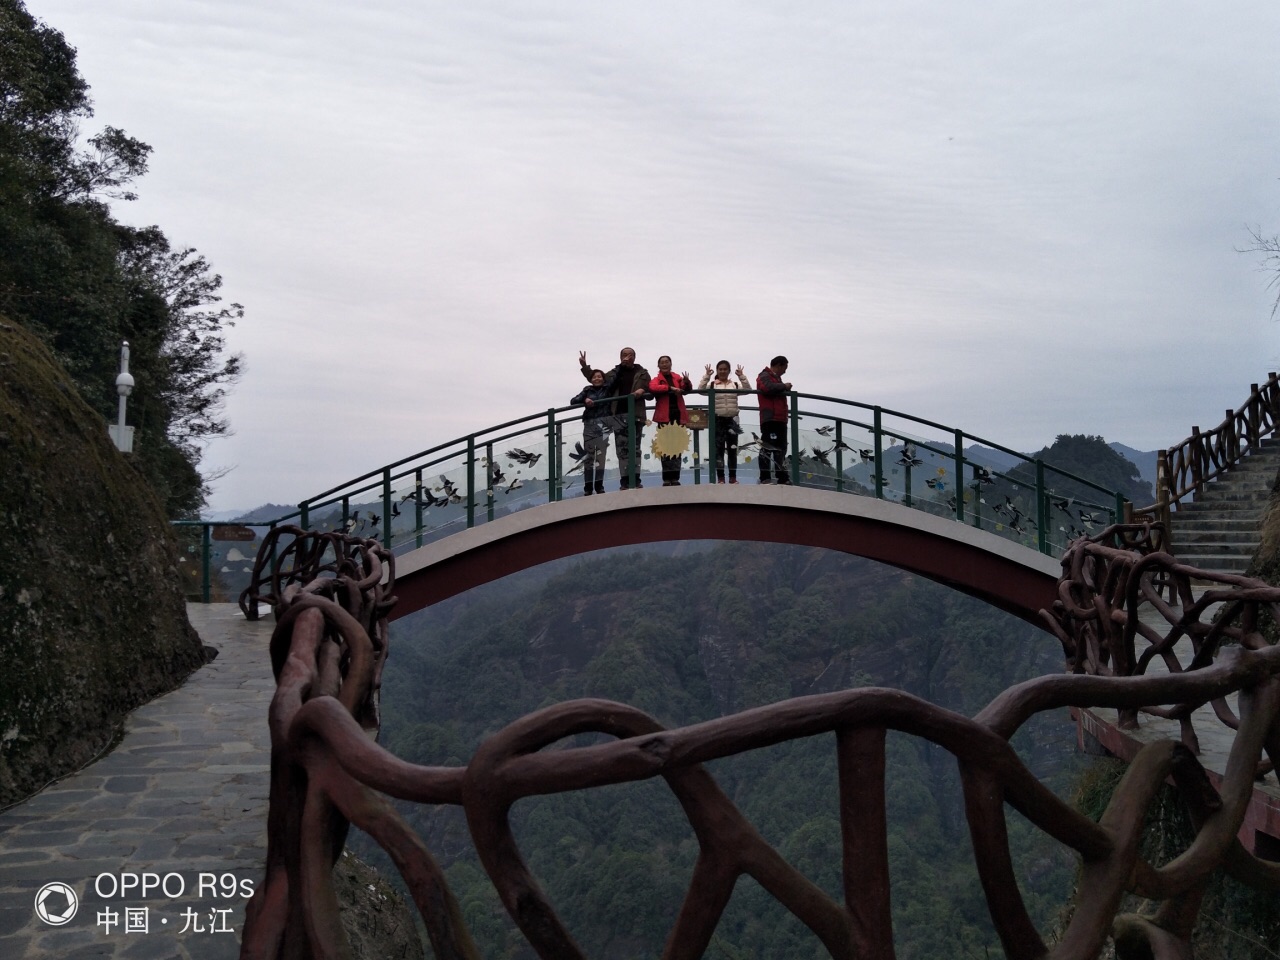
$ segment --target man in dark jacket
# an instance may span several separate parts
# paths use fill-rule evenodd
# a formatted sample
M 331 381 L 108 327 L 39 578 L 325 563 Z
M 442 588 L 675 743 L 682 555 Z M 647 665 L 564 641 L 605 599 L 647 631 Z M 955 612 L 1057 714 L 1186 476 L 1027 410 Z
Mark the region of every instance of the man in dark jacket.
M 641 447 L 642 431 L 647 418 L 644 400 L 653 398 L 648 388 L 651 378 L 647 370 L 636 363 L 636 353 L 633 348 L 625 347 L 620 352 L 620 363 L 611 371 L 606 372 L 605 383 L 609 395 L 622 396 L 629 393 L 635 397 L 635 409 L 634 432 L 637 450 Z M 623 399 L 613 402 L 615 416 L 619 426 L 615 433 L 615 446 L 620 474 L 620 489 L 629 488 L 632 456 L 628 441 L 628 432 L 626 420 L 627 406 Z M 587 362 L 585 350 L 579 353 L 581 373 L 590 382 L 592 370 Z M 636 486 L 640 488 L 640 460 L 636 457 Z
M 768 366 L 759 373 L 756 380 L 761 426 L 760 449 L 758 460 L 760 469 L 760 484 L 772 483 L 770 476 L 771 462 L 777 484 L 790 484 L 791 480 L 786 463 L 786 442 L 788 415 L 787 393 L 792 389 L 792 383 L 781 380 L 788 368 L 788 359 L 780 355 L 773 358 Z

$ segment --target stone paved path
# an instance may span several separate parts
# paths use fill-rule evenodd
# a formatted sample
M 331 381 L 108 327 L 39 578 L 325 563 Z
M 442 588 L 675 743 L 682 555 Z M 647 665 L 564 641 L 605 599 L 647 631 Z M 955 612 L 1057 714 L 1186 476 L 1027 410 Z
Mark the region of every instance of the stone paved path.
M 267 710 L 274 688 L 267 651 L 273 620 L 248 623 L 233 604 L 189 605 L 189 617 L 205 642 L 220 649 L 218 658 L 195 673 L 182 687 L 136 710 L 126 721 L 124 738 L 109 755 L 0 815 L 0 958 L 193 958 L 237 957 L 244 914 L 243 886 L 260 884 L 265 859 L 269 761 Z M 62 926 L 47 925 L 34 914 L 36 892 L 50 880 L 70 885 L 80 899 L 77 914 Z M 121 874 L 152 875 L 168 889 L 132 890 L 120 897 Z M 126 910 L 136 926 L 147 920 L 147 932 L 125 930 Z M 106 926 L 113 914 L 120 923 Z

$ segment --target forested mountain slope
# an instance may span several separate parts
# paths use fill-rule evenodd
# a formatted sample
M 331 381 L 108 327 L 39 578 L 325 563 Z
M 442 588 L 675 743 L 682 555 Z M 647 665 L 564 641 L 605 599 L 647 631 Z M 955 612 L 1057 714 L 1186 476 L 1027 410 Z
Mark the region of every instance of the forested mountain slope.
M 793 696 L 866 685 L 898 687 L 970 716 L 1004 688 L 1026 677 L 1060 669 L 1060 652 L 1051 637 L 982 603 L 897 570 L 841 554 L 766 544 L 726 544 L 693 556 L 672 557 L 634 550 L 591 554 L 540 585 L 514 587 L 504 582 L 395 624 L 385 681 L 383 741 L 395 754 L 422 764 L 464 764 L 484 737 L 523 714 L 553 702 L 587 695 L 618 700 L 646 710 L 667 726 L 684 725 Z M 657 957 L 684 894 L 697 844 L 674 799 L 661 781 L 521 801 L 512 814 L 523 852 L 569 928 L 594 958 Z M 999 953 L 973 866 L 954 760 L 944 751 L 909 737 L 890 734 L 888 791 L 896 937 L 901 957 Z M 786 858 L 827 890 L 838 893 L 840 862 L 834 739 L 825 735 L 713 764 L 712 772 L 731 798 Z M 418 807 L 408 814 L 442 862 L 486 957 L 529 957 L 476 861 L 458 811 Z M 770 959 L 826 956 L 818 941 L 748 879 L 740 881 L 709 956 Z M 1033 911 L 1047 927 L 1068 895 L 1073 862 L 1020 823 L 1013 822 L 1014 846 Z M 1038 774 L 1060 785 L 1072 778 L 1074 732 L 1064 716 L 1043 719 L 1015 741 Z

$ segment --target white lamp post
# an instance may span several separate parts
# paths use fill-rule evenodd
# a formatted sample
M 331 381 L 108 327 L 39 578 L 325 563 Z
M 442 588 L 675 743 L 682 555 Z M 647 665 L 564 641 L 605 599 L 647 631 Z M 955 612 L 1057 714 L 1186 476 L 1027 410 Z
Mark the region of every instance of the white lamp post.
M 133 448 L 133 439 L 134 427 L 126 425 L 126 408 L 127 400 L 136 382 L 128 370 L 130 350 L 128 342 L 123 340 L 121 351 L 121 371 L 116 380 L 117 391 L 119 396 L 117 424 L 108 425 L 109 433 L 121 453 L 131 453 Z

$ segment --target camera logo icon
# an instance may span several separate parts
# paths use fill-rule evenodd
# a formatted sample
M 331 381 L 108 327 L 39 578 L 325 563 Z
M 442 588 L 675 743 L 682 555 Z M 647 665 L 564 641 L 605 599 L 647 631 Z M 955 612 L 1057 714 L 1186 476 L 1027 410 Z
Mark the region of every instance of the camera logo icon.
M 78 909 L 78 898 L 74 890 L 67 884 L 55 881 L 46 884 L 40 888 L 35 897 L 35 911 L 40 920 L 49 925 L 61 926 L 73 919 Z

